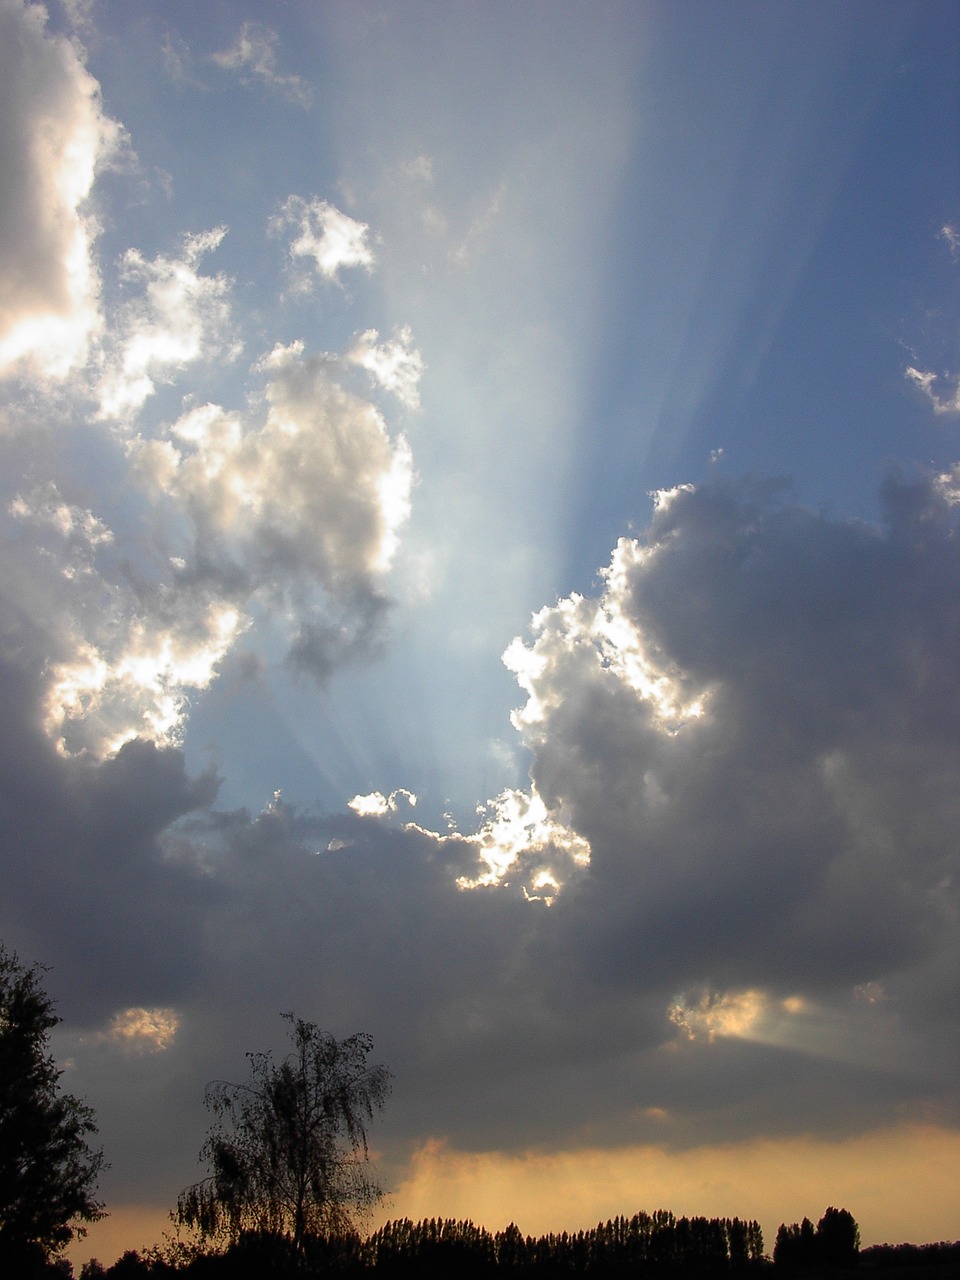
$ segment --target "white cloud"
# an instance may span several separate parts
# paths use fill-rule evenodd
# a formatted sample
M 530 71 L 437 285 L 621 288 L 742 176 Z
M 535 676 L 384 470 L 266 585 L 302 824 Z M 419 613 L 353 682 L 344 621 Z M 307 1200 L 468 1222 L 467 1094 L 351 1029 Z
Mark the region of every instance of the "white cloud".
M 18 370 L 60 379 L 86 362 L 91 343 L 101 333 L 100 282 L 92 248 L 99 229 L 89 202 L 96 175 L 124 140 L 121 128 L 103 113 L 98 82 L 86 71 L 76 45 L 46 30 L 46 11 L 39 5 L 3 0 L 0 4 L 0 170 L 4 174 L 0 199 L 0 374 Z
M 905 371 L 905 375 L 929 401 L 933 407 L 935 414 L 939 415 L 960 413 L 960 376 L 953 374 L 938 374 L 933 371 L 925 371 L 909 365 Z M 945 392 L 941 392 L 940 388 L 943 383 L 947 384 Z
M 941 366 L 940 371 L 921 367 L 917 363 L 904 369 L 904 375 L 930 403 L 936 416 L 960 414 L 960 374 L 949 371 Z M 953 224 L 944 224 L 937 235 L 948 247 L 952 261 L 956 264 L 960 255 L 960 232 Z
M 137 439 L 129 448 L 135 467 L 180 535 L 171 550 L 180 566 L 171 588 L 174 596 L 203 599 L 208 592 L 241 612 L 282 601 L 283 609 L 269 611 L 286 622 L 290 661 L 322 678 L 338 663 L 362 655 L 378 633 L 387 603 L 382 587 L 410 509 L 413 458 L 403 436 L 391 437 L 379 409 L 335 382 L 336 361 L 326 356 L 304 357 L 302 343 L 275 348 L 257 367 L 269 375 L 265 391 L 266 412 L 259 426 L 212 403 L 192 408 L 172 425 L 166 440 Z
M 375 260 L 369 241 L 369 226 L 348 216 L 329 203 L 316 197 L 308 200 L 292 194 L 284 203 L 279 214 L 270 221 L 269 228 L 272 234 L 280 235 L 289 228 L 294 229 L 288 253 L 296 266 L 296 259 L 308 259 L 321 279 L 336 282 L 342 269 L 350 267 L 372 267 Z M 299 275 L 294 279 L 297 292 L 306 292 L 310 287 L 309 275 Z
M 70 659 L 50 664 L 43 727 L 64 754 L 87 753 L 98 759 L 113 753 L 136 736 L 165 746 L 179 741 L 190 692 L 208 687 L 219 665 L 248 621 L 235 607 L 219 602 L 209 604 L 203 612 L 190 612 L 181 620 L 165 625 L 157 619 L 123 616 L 125 598 L 116 592 L 111 602 L 117 610 L 94 640 L 79 640 Z
M 91 18 L 95 0 L 59 0 L 61 6 L 71 25 L 77 30 L 87 32 L 91 27 Z
M 408 514 L 412 470 L 409 450 L 402 438 L 391 439 L 382 416 L 374 406 L 340 387 L 332 378 L 325 357 L 303 357 L 289 348 L 282 363 L 273 362 L 273 375 L 266 388 L 267 410 L 262 427 L 247 427 L 241 419 L 210 403 L 190 410 L 171 426 L 169 441 L 141 441 L 133 448 L 141 466 L 194 524 L 196 550 L 212 565 L 239 567 L 258 586 L 302 577 L 313 579 L 332 592 L 346 591 L 389 569 L 402 525 Z
M 33 491 L 28 497 L 18 494 L 9 505 L 9 514 L 25 525 L 31 526 L 41 537 L 45 534 L 57 544 L 53 552 L 61 566 L 61 572 L 65 578 L 72 578 L 79 574 L 93 573 L 93 562 L 99 548 L 109 545 L 114 541 L 113 532 L 92 511 L 64 502 L 53 483 L 49 483 Z
M 960 249 L 960 231 L 954 226 L 950 224 L 945 224 L 940 230 L 939 235 L 948 245 L 952 257 L 956 262 Z
M 373 816 L 380 817 L 397 812 L 401 798 L 412 807 L 417 804 L 417 796 L 403 788 L 394 790 L 389 796 L 384 796 L 381 792 L 377 791 L 364 795 L 357 795 L 348 801 L 347 807 L 360 816 Z
M 420 405 L 419 385 L 424 369 L 424 363 L 420 352 L 412 346 L 413 336 L 409 327 L 402 327 L 396 337 L 378 345 L 379 334 L 376 329 L 369 329 L 360 334 L 344 356 L 347 361 L 365 369 L 377 384 L 393 394 L 408 408 L 415 409 Z
M 409 511 L 413 461 L 404 438 L 391 436 L 379 409 L 335 383 L 335 360 L 304 356 L 301 346 L 275 349 L 260 367 L 269 374 L 263 418 L 257 425 L 212 403 L 194 407 L 181 416 L 162 439 L 135 438 L 126 446 L 132 477 L 154 500 L 139 536 L 147 558 L 129 569 L 111 552 L 112 532 L 92 513 L 63 504 L 55 490 L 15 500 L 10 512 L 31 535 L 58 580 L 71 576 L 72 594 L 56 587 L 59 645 L 45 668 L 44 726 L 63 752 L 103 757 L 136 735 L 162 744 L 179 741 L 192 692 L 206 688 L 260 606 L 285 627 L 290 661 L 323 679 L 339 663 L 360 657 L 376 639 L 387 605 L 382 586 Z
M 590 844 L 567 825 L 559 813 L 550 813 L 535 788 L 528 792 L 508 789 L 482 810 L 483 821 L 475 835 L 461 838 L 476 849 L 480 868 L 475 874 L 458 877 L 458 884 L 462 890 L 518 883 L 527 899 L 549 901 L 572 879 L 590 863 Z
M 157 562 L 125 565 L 116 534 L 95 512 L 64 501 L 51 483 L 14 499 L 7 510 L 18 532 L 19 576 L 8 580 L 37 626 L 44 626 L 40 705 L 40 723 L 62 754 L 103 758 L 137 735 L 162 744 L 178 741 L 191 692 L 208 686 L 225 655 L 248 623 L 245 615 L 230 600 L 209 591 L 178 588 L 174 580 L 156 585 Z
M 311 87 L 299 76 L 279 73 L 276 53 L 277 33 L 251 20 L 243 24 L 235 42 L 227 49 L 212 55 L 212 60 L 223 69 L 239 72 L 244 80 L 248 82 L 248 74 L 303 108 L 308 108 L 312 99 Z
M 216 357 L 233 360 L 241 350 L 232 332 L 230 301 L 231 281 L 223 275 L 201 275 L 197 269 L 202 258 L 218 247 L 227 231 L 223 226 L 200 234 L 185 236 L 180 257 L 159 256 L 148 261 L 135 249 L 128 250 L 121 261 L 121 281 L 141 288 L 141 296 L 125 303 L 118 315 L 111 353 L 98 387 L 100 417 L 124 419 L 134 414 L 155 391 L 157 381 L 167 381 L 191 362 Z
M 606 585 L 600 600 L 586 599 L 576 593 L 535 615 L 531 625 L 536 638 L 531 646 L 515 638 L 504 655 L 504 661 L 529 697 L 525 707 L 513 713 L 514 724 L 531 740 L 537 740 L 540 727 L 561 704 L 563 696 L 544 675 L 561 667 L 569 667 L 569 676 L 582 672 L 634 696 L 639 713 L 664 733 L 673 733 L 703 715 L 710 690 L 689 680 L 678 665 L 656 645 L 632 615 L 630 604 L 631 578 L 641 572 L 653 553 L 634 539 L 621 538 L 606 569 L 601 572 Z M 670 495 L 655 494 L 657 509 L 665 512 L 670 504 Z

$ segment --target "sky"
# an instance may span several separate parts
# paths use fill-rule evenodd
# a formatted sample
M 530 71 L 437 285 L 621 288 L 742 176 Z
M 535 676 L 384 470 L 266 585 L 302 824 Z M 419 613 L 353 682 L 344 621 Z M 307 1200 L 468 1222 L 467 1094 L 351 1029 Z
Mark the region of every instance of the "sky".
M 578 1228 L 640 1209 L 759 1218 L 770 1249 L 777 1226 L 842 1204 L 858 1218 L 864 1243 L 954 1239 L 960 1153 L 960 534 L 960 9 L 940 0 L 576 3 L 182 0 L 0 0 L 0 938 L 25 961 L 47 964 L 64 1086 L 94 1107 L 109 1168 L 100 1187 L 110 1214 L 72 1253 L 77 1261 L 159 1242 L 179 1190 L 199 1177 L 206 1081 L 244 1078 L 247 1051 L 284 1051 L 285 1010 L 340 1036 L 368 1032 L 394 1092 L 371 1137 L 388 1196 L 379 1217 L 456 1216 L 532 1232 Z

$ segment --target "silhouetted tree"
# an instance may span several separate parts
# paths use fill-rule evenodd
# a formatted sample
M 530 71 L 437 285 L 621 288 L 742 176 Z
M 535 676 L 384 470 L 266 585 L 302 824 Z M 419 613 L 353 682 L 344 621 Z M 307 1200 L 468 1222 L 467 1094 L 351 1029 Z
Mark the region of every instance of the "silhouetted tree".
M 26 967 L 0 944 L 0 1273 L 24 1278 L 38 1272 L 75 1237 L 86 1233 L 83 1224 L 103 1217 L 103 1204 L 95 1198 L 96 1183 L 103 1164 L 102 1152 L 91 1150 L 87 1139 L 97 1132 L 92 1110 L 73 1096 L 59 1091 L 61 1073 L 48 1049 L 49 1033 L 60 1020 L 42 987 L 40 966 Z
M 806 1216 L 801 1224 L 781 1225 L 778 1231 L 773 1256 L 774 1263 L 778 1265 L 809 1268 L 819 1264 L 835 1268 L 848 1268 L 856 1265 L 859 1253 L 859 1231 L 856 1221 L 847 1210 L 828 1207 L 815 1229 Z
M 236 1241 L 245 1230 L 286 1236 L 301 1253 L 309 1236 L 350 1231 L 354 1214 L 376 1203 L 383 1193 L 369 1172 L 366 1124 L 383 1105 L 389 1092 L 389 1073 L 383 1066 L 367 1064 L 373 1041 L 361 1034 L 339 1041 L 313 1024 L 287 1014 L 294 1050 L 277 1065 L 269 1053 L 247 1054 L 251 1067 L 249 1083 L 216 1082 L 208 1087 L 204 1101 L 216 1118 L 200 1156 L 211 1166 L 210 1176 L 181 1193 L 175 1219 L 197 1230 L 204 1240 Z
M 528 1262 L 529 1247 L 526 1240 L 515 1223 L 510 1223 L 503 1231 L 497 1232 L 494 1238 L 494 1249 L 498 1268 L 503 1271 L 511 1271 L 522 1270 Z
M 818 1257 L 821 1263 L 828 1266 L 840 1268 L 850 1268 L 857 1264 L 860 1245 L 859 1227 L 854 1218 L 847 1210 L 828 1207 L 817 1225 L 816 1234 Z
M 817 1257 L 816 1233 L 812 1222 L 805 1216 L 800 1224 L 793 1223 L 789 1226 L 781 1224 L 778 1230 L 774 1248 L 773 1259 L 776 1265 L 794 1267 L 809 1267 L 815 1265 Z

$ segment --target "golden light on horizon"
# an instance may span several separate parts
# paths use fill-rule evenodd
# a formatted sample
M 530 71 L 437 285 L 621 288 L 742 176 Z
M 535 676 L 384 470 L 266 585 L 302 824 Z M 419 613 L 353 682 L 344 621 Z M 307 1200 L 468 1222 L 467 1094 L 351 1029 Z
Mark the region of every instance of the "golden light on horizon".
M 858 1220 L 863 1244 L 907 1241 L 919 1243 L 956 1237 L 957 1170 L 960 1166 L 960 1132 L 915 1125 L 835 1142 L 805 1137 L 713 1146 L 673 1152 L 654 1146 L 544 1153 L 461 1153 L 438 1141 L 428 1142 L 413 1155 L 409 1175 L 398 1187 L 377 1219 L 432 1217 L 470 1218 L 496 1231 L 515 1221 L 526 1235 L 587 1228 L 616 1215 L 666 1208 L 678 1214 L 758 1218 L 763 1228 L 766 1252 L 771 1253 L 778 1223 L 818 1218 L 829 1204 L 847 1207 Z
M 771 1254 L 778 1223 L 818 1218 L 829 1204 L 849 1209 L 859 1223 L 863 1247 L 879 1243 L 921 1243 L 957 1237 L 957 1171 L 960 1166 L 960 1132 L 925 1125 L 911 1125 L 836 1142 L 804 1137 L 713 1146 L 673 1152 L 654 1146 L 555 1152 L 459 1152 L 440 1140 L 429 1140 L 414 1153 L 402 1178 L 368 1225 L 371 1230 L 390 1219 L 435 1217 L 472 1220 L 496 1232 L 514 1221 L 526 1235 L 589 1228 L 616 1215 L 663 1208 L 687 1216 L 756 1218 L 762 1226 L 766 1253 Z M 67 1252 L 76 1267 L 92 1256 L 109 1263 L 126 1249 L 145 1249 L 172 1233 L 168 1205 L 109 1205 L 110 1214 Z

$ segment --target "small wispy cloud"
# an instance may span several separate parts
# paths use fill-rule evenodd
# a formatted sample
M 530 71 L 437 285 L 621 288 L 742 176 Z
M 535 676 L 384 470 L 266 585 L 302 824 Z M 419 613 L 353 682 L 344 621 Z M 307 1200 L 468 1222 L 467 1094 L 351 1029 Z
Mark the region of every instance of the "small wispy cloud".
M 162 65 L 167 76 L 176 84 L 202 90 L 207 88 L 194 71 L 194 59 L 190 49 L 181 36 L 173 30 L 165 35 L 161 48 Z
M 905 371 L 905 376 L 930 402 L 936 415 L 943 415 L 960 413 L 960 375 L 940 375 L 932 371 L 919 369 L 909 365 Z M 945 393 L 940 389 L 945 384 Z
M 244 22 L 234 43 L 228 49 L 212 54 L 212 60 L 222 69 L 239 73 L 243 82 L 248 83 L 253 79 L 258 80 L 306 110 L 312 102 L 312 92 L 308 84 L 299 76 L 281 73 L 278 68 L 276 51 L 277 37 L 273 31 L 255 22 Z
M 415 409 L 420 405 L 419 384 L 424 368 L 424 362 L 420 353 L 413 345 L 413 337 L 410 328 L 405 326 L 398 331 L 396 337 L 383 343 L 378 342 L 379 335 L 377 329 L 369 329 L 360 334 L 346 353 L 346 361 L 366 370 L 377 384 L 394 395 L 406 408 Z
M 317 274 L 326 281 L 337 281 L 341 269 L 361 266 L 370 269 L 374 265 L 375 257 L 369 242 L 369 226 L 345 214 L 328 202 L 315 197 L 309 200 L 292 194 L 283 204 L 279 213 L 271 219 L 268 228 L 271 234 L 280 235 L 291 227 L 294 235 L 288 248 L 291 260 L 305 259 L 310 261 Z M 309 290 L 309 277 L 300 277 L 294 286 L 299 293 Z
M 960 232 L 956 227 L 951 224 L 946 224 L 940 229 L 939 238 L 947 243 L 953 260 L 956 261 L 960 252 Z

